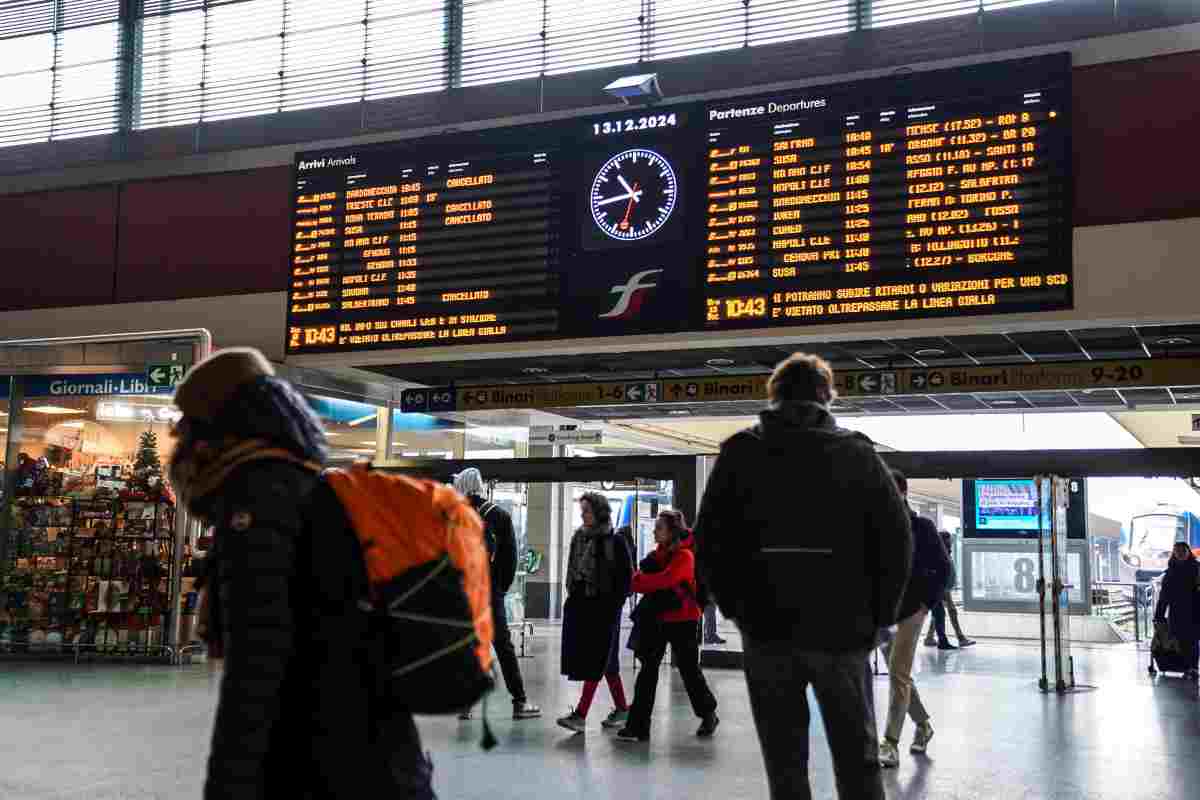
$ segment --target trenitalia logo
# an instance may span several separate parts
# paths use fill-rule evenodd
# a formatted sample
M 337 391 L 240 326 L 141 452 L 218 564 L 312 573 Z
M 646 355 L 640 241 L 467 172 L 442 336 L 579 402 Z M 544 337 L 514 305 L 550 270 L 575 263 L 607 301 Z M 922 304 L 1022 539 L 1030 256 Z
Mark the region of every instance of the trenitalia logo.
M 649 290 L 656 287 L 658 283 L 642 281 L 664 271 L 660 268 L 642 271 L 635 274 L 624 284 L 616 285 L 611 288 L 610 293 L 619 295 L 617 302 L 608 312 L 599 315 L 599 319 L 629 319 L 636 316 L 642 305 Z

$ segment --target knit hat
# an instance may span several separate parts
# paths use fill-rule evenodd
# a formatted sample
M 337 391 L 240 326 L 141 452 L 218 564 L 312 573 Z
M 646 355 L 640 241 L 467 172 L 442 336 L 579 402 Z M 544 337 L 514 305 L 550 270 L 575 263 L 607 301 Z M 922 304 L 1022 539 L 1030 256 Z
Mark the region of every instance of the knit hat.
M 230 348 L 218 352 L 197 364 L 177 387 L 174 399 L 175 404 L 186 417 L 212 423 L 241 386 L 262 377 L 274 376 L 275 372 L 271 364 L 258 350 L 250 348 Z

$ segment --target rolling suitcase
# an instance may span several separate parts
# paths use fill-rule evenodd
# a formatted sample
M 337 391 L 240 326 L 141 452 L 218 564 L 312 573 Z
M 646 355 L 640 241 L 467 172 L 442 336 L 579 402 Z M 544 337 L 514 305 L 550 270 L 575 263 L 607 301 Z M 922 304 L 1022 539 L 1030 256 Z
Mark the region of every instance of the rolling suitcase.
M 1155 627 L 1155 632 L 1151 645 L 1151 657 L 1149 669 L 1149 673 L 1153 675 L 1159 672 L 1184 674 L 1191 668 L 1188 659 L 1178 641 L 1170 635 L 1166 623 L 1156 622 Z

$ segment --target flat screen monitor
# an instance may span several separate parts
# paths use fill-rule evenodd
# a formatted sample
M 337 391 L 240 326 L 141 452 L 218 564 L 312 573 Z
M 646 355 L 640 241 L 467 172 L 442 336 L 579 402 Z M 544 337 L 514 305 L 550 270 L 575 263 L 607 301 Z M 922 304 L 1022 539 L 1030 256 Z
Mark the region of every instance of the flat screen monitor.
M 975 528 L 981 531 L 1008 531 L 1021 532 L 1036 531 L 1039 526 L 1038 493 L 1034 480 L 977 480 L 975 484 Z

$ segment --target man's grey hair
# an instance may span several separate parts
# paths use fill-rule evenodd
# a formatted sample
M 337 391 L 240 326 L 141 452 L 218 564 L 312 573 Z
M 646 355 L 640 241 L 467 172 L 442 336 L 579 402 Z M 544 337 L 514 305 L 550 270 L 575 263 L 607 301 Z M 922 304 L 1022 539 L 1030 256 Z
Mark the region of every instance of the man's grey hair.
M 479 469 L 472 467 L 464 470 L 454 476 L 454 488 L 461 494 L 468 497 L 473 496 L 483 497 L 485 493 L 485 484 L 481 473 Z

